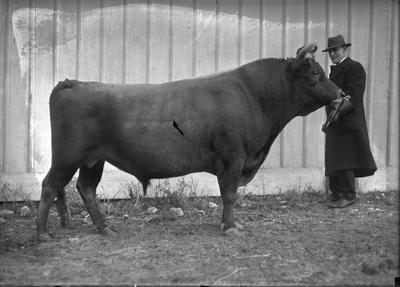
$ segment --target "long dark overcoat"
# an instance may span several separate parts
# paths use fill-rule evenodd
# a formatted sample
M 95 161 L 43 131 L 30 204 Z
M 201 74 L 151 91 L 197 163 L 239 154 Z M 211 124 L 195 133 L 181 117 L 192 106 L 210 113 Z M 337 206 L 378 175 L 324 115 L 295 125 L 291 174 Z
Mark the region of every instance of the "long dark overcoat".
M 365 70 L 359 62 L 354 61 L 348 57 L 339 64 L 331 66 L 331 71 L 329 77 L 333 82 L 347 94 L 351 96 L 351 101 L 354 107 L 352 111 L 347 114 L 342 116 L 339 120 L 329 126 L 326 132 L 325 163 L 325 175 L 330 176 L 335 175 L 335 171 L 353 169 L 356 177 L 361 177 L 373 175 L 377 168 L 371 152 L 367 128 L 366 125 L 365 114 L 363 102 L 363 96 L 365 88 L 366 78 Z

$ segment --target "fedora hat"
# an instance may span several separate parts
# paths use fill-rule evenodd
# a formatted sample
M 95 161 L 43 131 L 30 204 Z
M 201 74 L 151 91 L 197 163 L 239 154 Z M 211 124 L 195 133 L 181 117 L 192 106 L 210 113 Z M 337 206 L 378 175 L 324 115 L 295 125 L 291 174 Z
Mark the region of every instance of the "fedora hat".
M 329 46 L 325 49 L 321 51 L 323 52 L 326 52 L 331 49 L 339 47 L 347 47 L 351 46 L 351 43 L 347 43 L 344 41 L 344 37 L 340 34 L 338 35 L 333 37 L 329 37 L 327 42 L 327 46 Z

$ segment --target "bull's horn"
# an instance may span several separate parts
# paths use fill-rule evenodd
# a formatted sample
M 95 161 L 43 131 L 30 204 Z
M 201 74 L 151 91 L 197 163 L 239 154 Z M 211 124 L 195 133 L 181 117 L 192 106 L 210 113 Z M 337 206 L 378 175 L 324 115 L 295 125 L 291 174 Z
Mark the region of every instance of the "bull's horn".
M 297 58 L 303 57 L 308 53 L 315 53 L 318 47 L 317 46 L 317 42 L 315 41 L 303 47 L 297 54 Z

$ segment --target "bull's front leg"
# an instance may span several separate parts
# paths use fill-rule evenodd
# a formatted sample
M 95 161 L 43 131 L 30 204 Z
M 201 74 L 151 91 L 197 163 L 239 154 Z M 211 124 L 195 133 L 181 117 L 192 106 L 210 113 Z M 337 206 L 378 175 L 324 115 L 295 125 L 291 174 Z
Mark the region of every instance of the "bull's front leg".
M 227 234 L 232 235 L 237 235 L 241 234 L 237 231 L 234 219 L 233 210 L 237 195 L 237 191 L 238 185 L 244 162 L 244 158 L 239 158 L 229 163 L 225 162 L 226 163 L 221 162 L 218 168 L 217 174 L 220 191 L 223 202 L 223 207 L 222 222 L 221 227 L 223 231 Z

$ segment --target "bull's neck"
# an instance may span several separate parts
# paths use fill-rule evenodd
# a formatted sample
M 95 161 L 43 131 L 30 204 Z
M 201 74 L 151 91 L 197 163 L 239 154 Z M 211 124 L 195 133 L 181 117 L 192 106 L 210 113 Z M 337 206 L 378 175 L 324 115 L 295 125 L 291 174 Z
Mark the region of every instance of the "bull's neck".
M 262 108 L 264 116 L 270 121 L 272 120 L 277 127 L 279 127 L 279 131 L 292 119 L 298 115 L 299 107 L 299 103 L 296 103 L 291 93 L 292 87 L 292 82 L 288 76 L 287 68 L 290 60 L 268 58 L 270 59 L 262 59 L 245 65 L 239 68 L 239 72 L 244 81 L 254 97 L 260 104 Z

